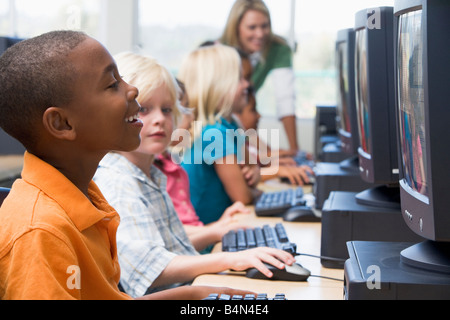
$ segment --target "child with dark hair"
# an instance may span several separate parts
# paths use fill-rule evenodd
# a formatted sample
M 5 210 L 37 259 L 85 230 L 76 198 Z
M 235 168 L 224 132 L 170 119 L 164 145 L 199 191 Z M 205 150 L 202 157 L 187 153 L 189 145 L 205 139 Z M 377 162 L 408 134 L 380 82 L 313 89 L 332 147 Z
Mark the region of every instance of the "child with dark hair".
M 119 225 L 119 217 L 116 211 L 109 205 L 92 179 L 100 161 L 110 150 L 131 151 L 139 146 L 142 123 L 138 118 L 140 106 L 137 102 L 138 90 L 121 79 L 114 60 L 109 53 L 99 42 L 83 33 L 70 31 L 55 31 L 18 43 L 7 50 L 0 58 L 0 127 L 23 144 L 26 148 L 22 178 L 16 181 L 0 209 L 0 300 L 11 299 L 128 299 L 132 298 L 118 290 L 120 271 L 117 257 L 116 232 Z M 212 292 L 218 292 L 218 288 L 188 286 L 159 292 L 144 298 L 151 299 L 202 299 Z M 235 292 L 224 287 L 224 292 Z

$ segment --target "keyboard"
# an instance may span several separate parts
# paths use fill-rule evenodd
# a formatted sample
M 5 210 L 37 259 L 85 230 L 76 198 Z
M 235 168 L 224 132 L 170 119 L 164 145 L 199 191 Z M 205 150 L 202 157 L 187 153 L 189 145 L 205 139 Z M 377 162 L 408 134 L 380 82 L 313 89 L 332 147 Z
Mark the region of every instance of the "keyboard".
M 298 164 L 296 165 L 306 165 L 312 168 L 316 165 L 315 164 L 314 160 L 308 159 L 307 154 L 305 151 L 300 151 L 294 156 L 293 157 L 294 161 Z
M 304 195 L 302 187 L 297 187 L 297 188 L 282 190 L 281 191 L 267 192 L 262 193 L 257 199 L 254 206 L 255 210 L 255 214 L 258 216 L 280 216 L 285 213 L 289 208 L 296 206 L 306 206 L 306 201 L 303 197 Z
M 206 298 L 202 300 L 257 300 L 287 300 L 285 296 L 285 294 L 281 293 L 276 294 L 273 298 L 271 298 L 266 294 L 265 293 L 261 294 L 247 294 L 243 296 L 241 295 L 230 295 L 224 294 L 212 293 Z
M 273 227 L 265 224 L 263 227 L 257 227 L 250 229 L 245 229 L 232 230 L 223 236 L 222 241 L 222 251 L 227 252 L 234 252 L 259 247 L 269 247 L 281 249 L 295 255 L 297 249 L 296 244 L 290 242 L 284 227 L 280 222 Z

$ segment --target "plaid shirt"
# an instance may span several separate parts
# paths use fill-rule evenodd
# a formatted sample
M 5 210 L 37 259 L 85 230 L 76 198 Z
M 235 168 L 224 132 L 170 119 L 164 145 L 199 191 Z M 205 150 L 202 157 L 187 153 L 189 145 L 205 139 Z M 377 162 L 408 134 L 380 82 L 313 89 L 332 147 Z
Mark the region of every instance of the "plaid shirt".
M 186 234 L 185 230 L 176 213 L 171 200 L 166 191 L 166 176 L 154 166 L 151 167 L 151 180 L 137 167 L 120 154 L 110 153 L 101 161 L 94 180 L 98 185 L 107 200 L 117 211 L 121 219 L 117 234 L 117 243 L 119 259 L 121 270 L 121 278 L 120 282 L 125 291 L 132 296 L 136 297 L 144 295 L 152 283 L 166 267 L 171 260 L 177 255 L 197 255 L 198 253 L 192 245 Z M 167 289 L 161 287 L 157 290 Z

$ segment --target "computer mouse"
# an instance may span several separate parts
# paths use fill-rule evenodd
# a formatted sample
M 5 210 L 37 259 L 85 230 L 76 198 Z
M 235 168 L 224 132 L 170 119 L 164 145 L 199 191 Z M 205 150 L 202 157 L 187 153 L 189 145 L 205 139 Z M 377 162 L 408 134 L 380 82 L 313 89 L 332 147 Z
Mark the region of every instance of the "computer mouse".
M 292 266 L 286 265 L 284 269 L 279 269 L 272 265 L 266 264 L 267 268 L 274 274 L 270 279 L 263 274 L 256 268 L 251 268 L 247 270 L 246 275 L 248 278 L 257 279 L 273 280 L 288 281 L 306 281 L 310 275 L 310 271 L 299 264 L 295 262 Z
M 311 207 L 307 206 L 294 206 L 286 211 L 283 215 L 283 220 L 289 222 L 320 222 L 321 218 L 317 216 L 316 215 Z

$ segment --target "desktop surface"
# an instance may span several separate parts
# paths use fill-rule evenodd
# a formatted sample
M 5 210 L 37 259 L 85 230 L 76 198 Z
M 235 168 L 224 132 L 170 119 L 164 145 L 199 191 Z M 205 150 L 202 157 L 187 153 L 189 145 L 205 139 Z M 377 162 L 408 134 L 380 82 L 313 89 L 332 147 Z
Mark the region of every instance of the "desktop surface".
M 253 291 L 257 293 L 266 293 L 270 296 L 274 296 L 279 293 L 285 294 L 288 300 L 343 300 L 343 269 L 329 269 L 322 267 L 321 263 L 319 258 L 299 255 L 295 258 L 301 265 L 311 271 L 311 276 L 305 281 L 284 281 L 251 279 L 246 277 L 246 273 L 242 272 L 228 271 L 217 274 L 207 274 L 199 276 L 194 280 L 193 285 L 201 285 L 224 286 Z M 278 223 L 282 223 L 289 237 L 289 240 L 297 244 L 297 253 L 320 255 L 320 250 L 321 228 L 320 223 L 298 222 L 287 222 L 282 220 L 282 217 L 258 217 L 254 212 L 253 207 L 249 207 L 253 210 L 248 214 L 237 214 L 236 217 L 240 223 L 244 223 L 250 227 L 262 226 L 266 224 L 274 226 Z M 269 183 L 265 185 L 265 190 L 273 190 L 277 189 L 277 183 Z M 215 246 L 212 252 L 220 252 L 222 244 L 218 242 Z M 316 275 L 333 278 L 329 279 L 316 277 Z M 339 281 L 333 279 L 339 279 Z

